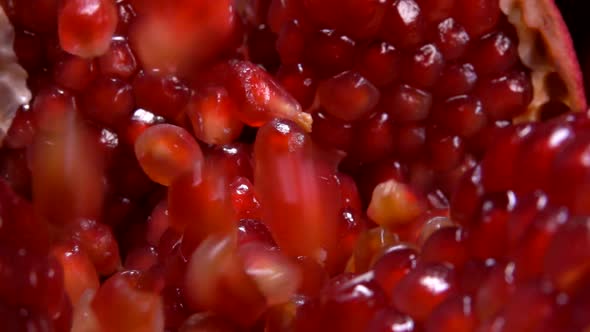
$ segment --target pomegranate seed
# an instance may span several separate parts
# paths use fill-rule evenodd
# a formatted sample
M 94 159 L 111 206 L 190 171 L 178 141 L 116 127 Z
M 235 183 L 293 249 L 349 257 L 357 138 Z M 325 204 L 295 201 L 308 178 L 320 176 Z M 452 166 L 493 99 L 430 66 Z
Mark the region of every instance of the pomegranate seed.
M 445 67 L 440 75 L 440 77 L 434 87 L 433 92 L 436 96 L 445 97 L 451 97 L 469 93 L 475 87 L 478 77 L 472 64 L 452 64 Z
M 305 38 L 297 20 L 292 20 L 284 24 L 280 30 L 277 37 L 276 46 L 277 51 L 280 57 L 281 63 L 288 65 L 293 65 L 297 64 L 302 60 L 304 49 Z
M 96 72 L 94 60 L 86 59 L 71 55 L 66 57 L 59 62 L 55 64 L 54 71 L 54 80 L 62 87 L 76 91 L 82 91 L 91 83 L 95 76 Z
M 92 301 L 91 306 L 100 324 L 104 329 L 117 330 L 128 330 L 139 329 L 143 331 L 162 331 L 164 328 L 164 316 L 161 296 L 144 290 L 137 289 L 134 285 L 134 276 L 128 276 L 124 274 L 115 274 L 104 283 L 97 292 Z M 138 303 L 143 304 L 138 307 Z
M 59 10 L 58 23 L 59 41 L 62 48 L 66 51 L 70 53 L 81 57 L 88 58 L 99 56 L 106 52 L 110 44 L 111 38 L 115 31 L 118 21 L 117 11 L 113 0 L 66 0 L 62 4 Z
M 137 106 L 141 108 L 168 119 L 175 119 L 182 111 L 189 99 L 190 95 L 189 89 L 177 76 L 158 76 L 154 73 L 142 71 L 133 79 L 133 91 Z
M 497 24 L 500 18 L 501 14 L 498 1 L 492 0 L 478 0 L 474 1 L 466 0 L 455 0 L 454 15 L 459 23 L 464 26 L 467 32 L 472 38 L 476 38 L 490 32 Z
M 320 109 L 317 112 L 313 113 L 313 125 L 311 134 L 314 141 L 323 147 L 337 149 L 343 151 L 348 151 L 350 148 L 353 140 L 354 128 L 353 124 L 339 119 Z
M 473 331 L 477 325 L 477 321 L 473 309 L 473 299 L 469 296 L 454 296 L 439 305 L 432 313 L 426 323 L 426 331 L 438 332 L 451 331 L 464 332 Z
M 498 78 L 487 80 L 481 80 L 475 92 L 482 102 L 486 113 L 492 118 L 496 120 L 507 120 L 525 112 L 529 103 L 532 99 L 532 85 L 530 75 L 525 73 L 512 72 Z
M 411 222 L 424 211 L 424 207 L 419 196 L 412 192 L 412 190 L 405 184 L 392 179 L 378 185 L 375 188 L 371 202 L 367 211 L 367 215 L 375 222 L 383 227 L 392 228 L 397 225 Z
M 501 264 L 494 267 L 484 282 L 477 291 L 475 298 L 475 311 L 479 319 L 483 321 L 490 319 L 497 314 L 514 293 L 515 289 L 513 272 L 514 271 L 512 263 L 507 265 Z
M 367 329 L 368 332 L 387 332 L 391 331 L 400 332 L 414 332 L 418 327 L 412 318 L 404 314 L 403 314 L 392 308 L 387 308 L 381 310 L 374 316 Z
M 238 112 L 236 103 L 228 96 L 227 91 L 223 88 L 218 88 L 212 87 L 205 90 L 196 92 L 190 99 L 185 109 L 186 114 L 190 118 L 195 136 L 202 141 L 208 144 L 225 144 L 230 143 L 240 136 L 243 126 L 243 124 L 233 116 Z
M 320 104 L 324 107 L 325 111 L 331 115 L 346 121 L 352 121 L 357 120 L 375 107 L 379 99 L 380 94 L 376 87 L 374 86 L 358 73 L 347 71 L 333 77 L 327 80 L 320 82 L 317 92 Z
M 185 293 L 187 301 L 190 307 L 198 310 L 207 309 L 222 314 L 241 325 L 249 326 L 258 319 L 265 309 L 266 305 L 265 298 L 258 288 L 255 281 L 248 276 L 237 254 L 234 240 L 230 237 L 219 237 L 214 235 L 204 240 L 194 252 L 190 258 L 185 279 Z M 228 295 L 233 301 L 226 301 Z
M 394 88 L 384 98 L 384 102 L 388 112 L 396 121 L 403 122 L 411 122 L 424 120 L 428 117 L 432 104 L 432 97 L 430 93 L 405 84 Z
M 403 245 L 397 245 L 390 248 L 379 258 L 375 262 L 372 268 L 375 275 L 375 279 L 390 298 L 393 294 L 393 290 L 405 275 L 407 275 L 416 265 L 418 254 L 416 250 L 410 247 Z
M 197 313 L 199 314 L 194 314 L 187 318 L 178 331 L 181 332 L 197 332 L 204 331 L 227 332 L 233 332 L 237 330 L 235 326 L 221 317 L 217 316 L 213 314 L 203 313 Z
M 360 53 L 359 58 L 355 64 L 355 68 L 362 76 L 366 78 L 377 87 L 381 87 L 391 83 L 399 79 L 399 72 L 401 60 L 400 52 L 393 46 L 387 43 L 383 42 L 382 43 L 370 45 Z
M 395 234 L 388 231 L 380 227 L 378 227 L 366 231 L 361 234 L 354 249 L 351 261 L 352 264 L 351 269 L 358 273 L 363 273 L 369 270 L 369 269 L 373 264 L 386 250 L 399 243 L 399 237 Z
M 481 76 L 487 76 L 493 73 L 499 73 L 504 72 L 513 66 L 518 60 L 518 55 L 515 43 L 511 39 L 509 36 L 502 32 L 498 32 L 498 33 L 486 36 L 480 40 L 478 44 L 474 46 L 474 51 L 469 57 L 477 72 Z
M 238 215 L 239 219 L 252 219 L 259 220 L 261 217 L 261 208 L 259 200 L 257 199 L 253 184 L 246 177 L 237 177 L 231 184 L 229 189 L 231 192 L 233 206 Z
M 317 84 L 315 74 L 308 66 L 301 64 L 297 64 L 295 65 L 285 65 L 280 67 L 276 74 L 276 78 L 281 84 L 301 105 L 302 109 L 306 110 L 311 106 L 314 101 L 316 90 L 316 86 Z
M 378 111 L 359 121 L 355 125 L 355 139 L 352 148 L 352 157 L 363 163 L 368 163 L 375 162 L 391 155 L 396 150 L 394 138 L 396 133 L 392 117 L 388 114 L 378 109 Z
M 417 267 L 400 280 L 393 292 L 393 303 L 398 310 L 405 312 L 418 321 L 425 321 L 436 307 L 455 292 L 457 287 L 455 278 L 455 274 L 453 270 L 444 265 L 438 264 L 432 264 Z
M 446 262 L 454 266 L 455 269 L 461 269 L 469 257 L 467 250 L 467 235 L 462 229 L 455 227 L 444 227 L 434 232 L 423 244 L 420 259 L 420 263 L 427 263 Z
M 371 319 L 376 312 L 385 306 L 386 298 L 379 286 L 372 278 L 371 272 L 366 274 L 355 276 L 348 280 L 343 280 L 333 279 L 329 283 L 322 291 L 320 298 L 322 308 L 324 325 L 328 328 L 340 331 L 365 331 Z
M 392 2 L 387 9 L 381 32 L 385 40 L 395 46 L 408 49 L 418 46 L 425 39 L 425 30 L 426 24 L 424 14 L 422 10 L 414 0 L 397 0 Z
M 470 41 L 470 37 L 462 26 L 461 26 L 452 18 L 447 18 L 438 24 L 438 33 L 435 42 L 444 57 L 447 61 L 459 58 L 464 54 Z M 454 2 L 454 0 L 439 1 L 438 4 L 434 4 L 434 1 L 430 0 L 431 5 L 437 5 L 442 6 L 447 5 L 444 3 Z
M 336 31 L 328 29 L 324 29 L 314 33 L 307 41 L 304 51 L 304 60 L 308 63 L 323 77 L 330 77 L 349 69 L 353 65 L 355 42 L 348 37 L 337 33 Z
M 310 115 L 301 111 L 301 107 L 295 99 L 286 91 L 267 73 L 261 68 L 251 63 L 244 61 L 232 61 L 229 63 L 230 69 L 230 76 L 228 88 L 231 97 L 236 99 L 238 106 L 238 111 L 235 115 L 246 124 L 256 127 L 259 127 L 276 117 L 282 118 L 296 122 L 307 131 L 311 131 L 311 124 L 312 120 Z
M 64 282 L 65 290 L 72 304 L 76 307 L 82 298 L 84 293 L 90 290 L 95 291 L 99 288 L 99 282 L 98 275 L 91 261 L 84 251 L 78 246 L 69 242 L 68 244 L 58 245 L 52 249 L 52 254 L 61 264 L 64 274 Z
M 112 76 L 124 79 L 129 79 L 136 73 L 138 66 L 134 54 L 126 41 L 119 38 L 113 38 L 113 39 L 107 52 L 98 58 L 98 63 L 101 74 L 105 76 Z
M 165 124 L 160 124 L 151 127 L 144 131 L 138 138 L 135 144 L 135 154 L 142 168 L 150 178 L 154 181 L 167 186 L 171 184 L 176 178 L 186 173 L 195 172 L 199 173 L 203 160 L 203 156 L 199 146 L 186 130 L 176 126 Z
M 283 120 L 274 120 L 262 127 L 258 133 L 254 148 L 255 163 L 256 167 L 254 179 L 262 208 L 263 221 L 267 224 L 279 246 L 287 253 L 295 256 L 304 255 L 323 261 L 332 254 L 336 239 L 337 215 L 339 204 L 339 193 L 336 183 L 323 183 L 319 181 L 321 174 L 320 166 L 314 159 L 314 153 L 309 136 L 293 123 Z M 302 233 L 307 240 L 303 242 L 299 240 Z
M 134 103 L 131 86 L 120 79 L 101 77 L 95 81 L 79 99 L 81 111 L 89 118 L 97 123 L 105 125 L 111 128 L 119 128 L 130 116 L 133 111 Z
M 463 95 L 447 99 L 437 112 L 439 112 L 436 117 L 439 123 L 451 132 L 462 137 L 470 137 L 476 134 L 486 125 L 487 117 L 481 102 L 477 99 L 467 95 Z
M 433 44 L 426 44 L 418 49 L 406 62 L 402 70 L 403 79 L 412 86 L 423 89 L 428 88 L 434 85 L 439 77 L 444 67 L 444 61 L 443 56 L 438 48 Z

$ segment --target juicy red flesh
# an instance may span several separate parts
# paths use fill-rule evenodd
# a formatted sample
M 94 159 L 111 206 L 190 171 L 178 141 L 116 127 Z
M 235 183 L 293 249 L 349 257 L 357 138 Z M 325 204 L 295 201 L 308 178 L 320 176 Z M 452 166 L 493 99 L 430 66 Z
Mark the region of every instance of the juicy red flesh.
M 544 123 L 512 124 L 512 119 L 526 112 L 533 97 L 532 72 L 518 59 L 519 36 L 501 11 L 497 0 L 180 0 L 164 2 L 153 0 L 0 0 L 16 29 L 15 50 L 35 98 L 20 108 L 0 150 L 0 319 L 10 331 L 140 331 L 144 332 L 247 331 L 373 331 L 568 331 L 589 329 L 590 241 L 590 119 L 584 114 L 562 116 L 564 104 L 543 104 Z

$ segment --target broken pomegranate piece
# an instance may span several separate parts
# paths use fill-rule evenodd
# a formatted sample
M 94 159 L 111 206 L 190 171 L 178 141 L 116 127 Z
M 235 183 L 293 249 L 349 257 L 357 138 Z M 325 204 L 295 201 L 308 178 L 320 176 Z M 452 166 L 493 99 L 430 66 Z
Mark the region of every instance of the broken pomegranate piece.
M 173 332 L 466 331 L 585 331 L 590 329 L 588 291 L 590 284 L 590 123 L 580 69 L 567 29 L 553 0 L 103 0 L 0 0 L 0 94 L 6 102 L 0 109 L 0 247 L 0 320 L 7 331 L 96 332 L 134 331 Z

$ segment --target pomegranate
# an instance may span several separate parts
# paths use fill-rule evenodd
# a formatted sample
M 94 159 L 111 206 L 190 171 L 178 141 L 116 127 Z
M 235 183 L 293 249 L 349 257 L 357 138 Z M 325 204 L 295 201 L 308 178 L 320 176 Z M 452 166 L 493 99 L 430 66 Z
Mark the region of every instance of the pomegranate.
M 8 331 L 102 332 L 293 331 L 589 331 L 590 239 L 590 122 L 581 68 L 587 68 L 590 44 L 577 34 L 576 23 L 569 22 L 573 40 L 555 2 L 549 0 L 149 0 L 0 0 L 0 94 L 5 101 L 0 113 L 0 320 Z M 580 1 L 568 1 L 563 13 L 567 19 L 584 10 Z

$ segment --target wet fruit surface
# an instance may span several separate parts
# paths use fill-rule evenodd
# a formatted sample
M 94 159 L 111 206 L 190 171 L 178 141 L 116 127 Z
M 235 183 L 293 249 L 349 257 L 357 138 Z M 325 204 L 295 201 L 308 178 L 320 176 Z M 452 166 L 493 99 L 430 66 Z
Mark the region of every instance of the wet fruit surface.
M 585 331 L 590 329 L 588 290 L 590 283 L 590 125 L 579 67 L 566 27 L 552 1 L 470 0 L 178 0 L 173 2 L 130 0 L 0 0 L 15 30 L 14 48 L 34 98 L 20 107 L 0 149 L 0 320 L 9 331 L 85 332 L 308 331 Z

